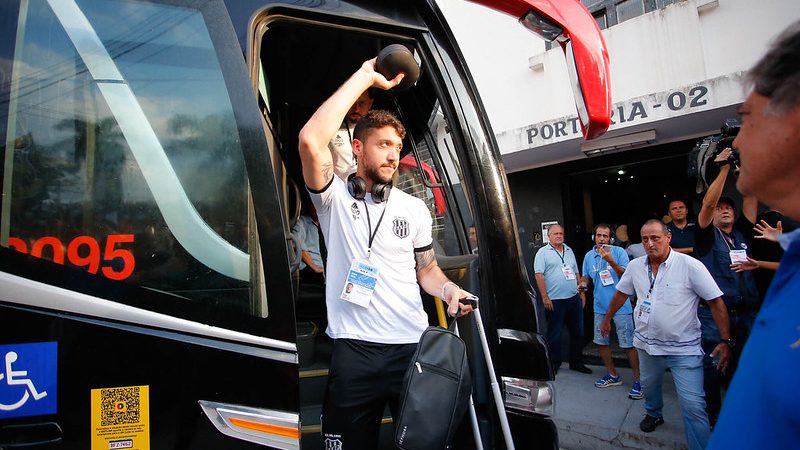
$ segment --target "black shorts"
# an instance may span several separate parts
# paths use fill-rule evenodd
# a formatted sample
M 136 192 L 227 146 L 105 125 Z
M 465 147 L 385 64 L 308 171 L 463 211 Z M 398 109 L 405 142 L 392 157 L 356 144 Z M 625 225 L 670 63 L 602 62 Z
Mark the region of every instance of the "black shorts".
M 322 432 L 326 448 L 358 449 L 371 450 L 378 448 L 378 439 L 383 412 L 388 403 L 392 417 L 396 417 L 403 378 L 418 344 L 380 344 L 348 339 L 335 339 L 334 344 L 329 377 L 322 417 Z

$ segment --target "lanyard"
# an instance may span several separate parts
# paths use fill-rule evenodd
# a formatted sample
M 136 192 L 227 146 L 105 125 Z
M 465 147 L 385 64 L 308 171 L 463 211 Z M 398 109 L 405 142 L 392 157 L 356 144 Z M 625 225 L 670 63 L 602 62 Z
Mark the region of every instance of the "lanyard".
M 345 119 L 342 123 L 343 126 L 347 132 L 349 139 L 348 143 L 352 146 L 353 137 L 351 133 L 349 125 Z
M 564 247 L 563 255 L 556 250 L 555 247 L 550 244 L 552 249 L 555 251 L 561 260 L 562 261 L 562 265 L 566 265 L 565 262 L 565 258 L 564 258 L 566 250 L 566 247 Z
M 648 257 L 645 261 L 645 263 L 647 267 L 648 272 L 648 276 L 650 283 L 647 299 L 650 299 L 654 286 L 657 274 L 652 273 L 652 268 Z
M 726 244 L 727 247 L 731 250 L 735 250 L 735 240 L 732 234 L 730 240 L 720 229 L 715 227 L 717 231 L 721 236 Z
M 364 204 L 367 218 L 368 228 L 368 241 L 367 258 L 369 258 L 371 254 L 371 249 L 374 239 L 377 234 L 380 225 L 384 217 L 386 210 L 388 206 L 388 199 L 384 203 L 384 207 L 376 225 L 374 233 L 371 226 L 371 221 L 368 208 L 365 200 L 361 199 Z

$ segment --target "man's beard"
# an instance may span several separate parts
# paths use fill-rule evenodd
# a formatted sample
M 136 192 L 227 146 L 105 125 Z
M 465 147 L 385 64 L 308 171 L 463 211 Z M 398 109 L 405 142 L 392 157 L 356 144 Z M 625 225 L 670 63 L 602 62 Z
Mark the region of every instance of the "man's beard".
M 387 184 L 392 181 L 392 177 L 394 173 L 386 179 L 383 178 L 378 170 L 382 167 L 378 166 L 377 168 L 373 167 L 365 169 L 365 177 L 370 180 L 373 184 L 378 183 Z

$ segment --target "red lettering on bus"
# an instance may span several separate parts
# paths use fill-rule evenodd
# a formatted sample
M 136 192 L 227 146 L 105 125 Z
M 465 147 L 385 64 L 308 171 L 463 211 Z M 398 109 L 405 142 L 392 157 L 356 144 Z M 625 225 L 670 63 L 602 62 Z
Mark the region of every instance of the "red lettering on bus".
M 126 279 L 131 276 L 135 268 L 135 257 L 130 250 L 116 247 L 120 245 L 134 242 L 134 234 L 115 234 L 106 236 L 104 251 L 101 256 L 101 248 L 98 240 L 90 236 L 79 236 L 70 241 L 66 248 L 58 237 L 48 236 L 37 239 L 33 244 L 30 252 L 31 256 L 42 258 L 46 247 L 50 247 L 52 251 L 52 261 L 59 264 L 64 264 L 65 258 L 71 264 L 78 267 L 86 267 L 89 272 L 95 274 L 100 270 L 103 275 L 110 279 L 120 281 Z M 25 240 L 16 237 L 8 237 L 8 247 L 23 253 L 29 253 Z M 122 267 L 118 270 L 109 265 L 101 267 L 102 262 L 108 264 L 117 259 L 121 259 Z
M 59 264 L 64 264 L 64 247 L 61 241 L 56 237 L 48 236 L 37 239 L 32 246 L 30 254 L 35 257 L 43 258 L 42 254 L 45 246 L 50 246 L 52 249 L 52 261 Z

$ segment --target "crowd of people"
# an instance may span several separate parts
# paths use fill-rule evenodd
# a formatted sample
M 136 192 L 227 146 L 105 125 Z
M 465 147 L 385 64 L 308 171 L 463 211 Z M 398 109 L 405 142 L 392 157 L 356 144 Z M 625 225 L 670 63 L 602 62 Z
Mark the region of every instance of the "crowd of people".
M 796 178 L 800 143 L 800 21 L 786 30 L 766 56 L 749 72 L 753 89 L 740 109 L 743 125 L 733 145 L 740 154 L 738 167 L 731 148 L 723 149 L 714 159 L 720 172 L 705 192 L 696 220 L 692 220 L 686 200 L 676 199 L 668 202 L 663 220 L 649 219 L 640 230 L 641 244 L 629 244 L 627 226 L 615 228 L 622 246 L 612 245 L 612 225 L 602 223 L 593 228 L 593 248 L 585 255 L 579 272 L 576 255 L 564 242 L 563 226 L 553 224 L 548 231 L 548 244 L 537 251 L 534 261 L 535 278 L 547 316 L 547 338 L 555 373 L 561 364 L 561 329 L 566 325 L 570 335 L 570 369 L 591 374 L 582 361 L 584 294 L 591 288 L 594 300 L 594 337 L 607 372 L 594 383 L 600 389 L 624 384 L 614 366 L 609 339 L 613 321 L 619 346 L 624 350 L 634 375 L 628 395 L 632 399 L 644 399 L 645 416 L 640 423 L 641 431 L 650 432 L 663 423 L 661 391 L 665 369 L 670 369 L 675 383 L 689 449 L 720 448 L 794 447 L 800 428 L 796 369 L 800 369 L 800 305 L 792 295 L 797 292 L 800 251 L 794 219 L 800 219 L 800 196 Z M 736 184 L 742 195 L 741 203 L 722 193 L 735 170 L 739 172 Z M 759 200 L 771 210 L 757 216 Z M 721 389 L 729 388 L 723 404 Z

